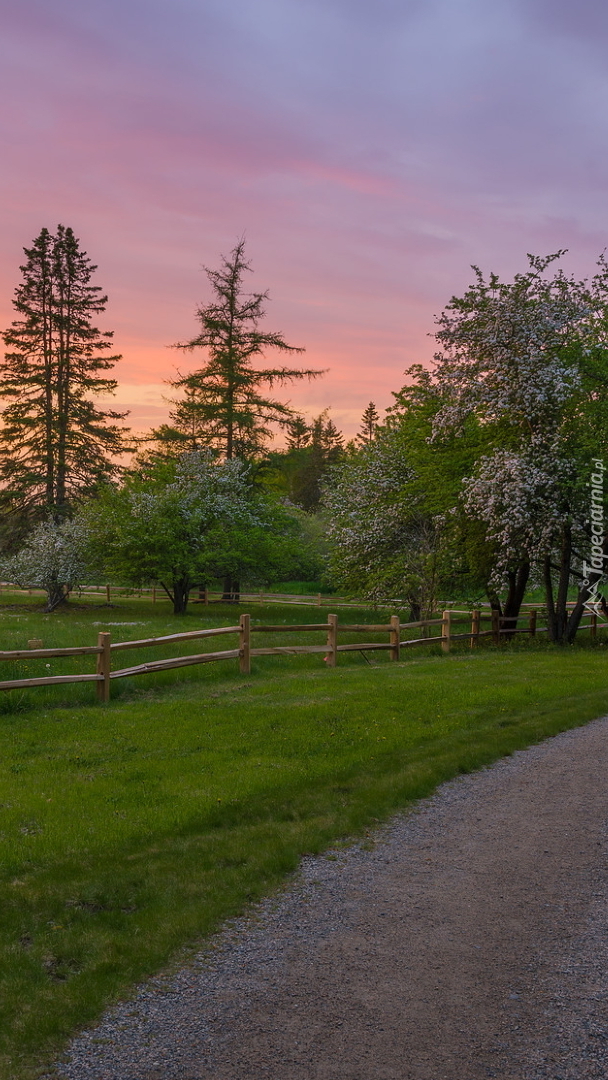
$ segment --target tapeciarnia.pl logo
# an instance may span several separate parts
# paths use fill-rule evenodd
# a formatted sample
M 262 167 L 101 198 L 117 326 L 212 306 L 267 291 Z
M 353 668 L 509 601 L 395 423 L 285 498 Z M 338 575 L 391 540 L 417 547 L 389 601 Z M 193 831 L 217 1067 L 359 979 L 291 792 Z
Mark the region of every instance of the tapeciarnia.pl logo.
M 608 557 L 604 553 L 604 477 L 605 467 L 602 459 L 592 459 L 592 467 L 591 480 L 588 486 L 590 491 L 591 554 L 589 563 L 583 560 L 583 578 L 580 586 L 588 589 L 589 595 L 584 607 L 595 613 L 600 613 L 601 598 L 598 594 L 598 588 L 605 574 L 605 562 Z

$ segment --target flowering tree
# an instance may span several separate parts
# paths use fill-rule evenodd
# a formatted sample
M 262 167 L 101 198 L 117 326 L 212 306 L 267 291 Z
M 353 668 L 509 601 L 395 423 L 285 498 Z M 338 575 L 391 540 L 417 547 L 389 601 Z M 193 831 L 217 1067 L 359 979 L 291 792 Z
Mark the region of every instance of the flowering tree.
M 194 451 L 175 460 L 151 463 L 143 472 L 130 478 L 121 489 L 108 489 L 102 498 L 86 507 L 85 515 L 110 572 L 138 584 L 157 580 L 172 601 L 176 615 L 185 611 L 192 586 L 209 576 L 220 532 L 228 546 L 230 535 L 241 526 L 258 524 L 258 519 L 251 504 L 246 466 L 237 461 L 216 463 L 208 452 Z
M 463 500 L 466 511 L 486 525 L 486 539 L 495 552 L 495 560 L 489 582 L 491 592 L 500 590 L 506 577 L 510 585 L 509 601 L 505 605 L 505 615 L 515 618 L 519 611 L 532 565 L 542 568 L 550 618 L 550 626 L 554 640 L 562 640 L 567 629 L 566 622 L 558 623 L 558 612 L 566 620 L 569 579 L 573 573 L 572 560 L 576 545 L 580 549 L 584 542 L 584 515 L 575 464 L 555 456 L 498 449 L 494 454 L 481 459 L 474 477 L 464 479 Z M 553 563 L 552 554 L 558 548 L 562 556 L 561 564 Z M 552 570 L 558 570 L 557 593 L 555 597 Z
M 377 426 L 370 441 L 358 450 L 350 448 L 347 458 L 331 470 L 324 491 L 331 577 L 343 588 L 371 599 L 408 598 L 412 620 L 432 610 L 440 588 L 449 594 L 454 588 L 479 594 L 486 576 L 479 526 L 465 515 L 457 502 L 463 475 L 470 472 L 479 453 L 479 426 L 467 420 L 467 439 L 446 434 L 441 441 L 431 442 L 432 421 L 444 401 L 429 371 L 416 364 L 405 373 L 409 381 L 397 394 L 384 422 Z
M 87 572 L 88 560 L 87 556 L 88 534 L 82 521 L 68 521 L 58 524 L 49 521 L 38 525 L 31 533 L 20 551 L 0 564 L 0 573 L 8 580 L 17 584 L 22 588 L 41 588 L 47 592 L 46 612 L 50 612 L 66 601 L 69 592 L 83 581 Z
M 503 283 L 493 273 L 487 282 L 479 268 L 473 267 L 476 279 L 461 299 L 454 296 L 437 321 L 436 339 L 443 351 L 437 353 L 435 378 L 447 398 L 434 420 L 435 430 L 453 429 L 471 414 L 490 424 L 497 424 L 526 439 L 532 436 L 550 441 L 562 422 L 564 410 L 583 389 L 584 377 L 589 371 L 589 362 L 605 342 L 607 268 L 601 259 L 599 271 L 592 281 L 576 281 L 559 270 L 550 279 L 545 276 L 547 269 L 566 252 L 560 251 L 544 258 L 529 255 L 529 272 L 516 275 L 512 283 Z
M 340 588 L 376 601 L 402 597 L 408 599 L 412 619 L 420 619 L 421 612 L 430 608 L 435 595 L 440 524 L 428 513 L 422 493 L 416 484 L 416 474 L 399 444 L 399 432 L 385 428 L 364 448 L 330 471 L 324 490 L 324 505 L 326 510 L 330 577 Z
M 170 598 L 176 614 L 185 612 L 192 587 L 196 584 L 206 584 L 219 576 L 248 574 L 250 578 L 260 575 L 264 581 L 275 571 L 291 570 L 296 560 L 299 530 L 295 519 L 252 486 L 249 467 L 237 460 L 220 462 L 208 451 L 196 451 L 172 460 L 154 461 L 130 478 L 121 489 L 108 489 L 104 496 L 87 507 L 84 515 L 109 572 L 135 584 L 158 582 Z
M 487 281 L 476 267 L 474 283 L 461 298 L 453 298 L 438 320 L 437 340 L 442 350 L 436 356 L 434 380 L 443 399 L 432 424 L 434 441 L 461 431 L 472 416 L 485 432 L 486 448 L 464 486 L 464 506 L 484 523 L 496 553 L 494 584 L 507 577 L 515 586 L 508 615 L 517 616 L 532 563 L 540 570 L 545 586 L 550 627 L 554 641 L 571 640 L 576 632 L 585 596 L 570 619 L 567 614 L 568 587 L 572 577 L 580 580 L 580 547 L 590 530 L 585 518 L 583 494 L 588 458 L 601 454 L 605 440 L 600 404 L 605 408 L 608 382 L 606 321 L 608 270 L 602 258 L 593 281 L 576 281 L 559 270 L 548 276 L 549 267 L 565 253 L 561 251 L 544 258 L 529 256 L 529 270 L 504 284 L 493 273 Z

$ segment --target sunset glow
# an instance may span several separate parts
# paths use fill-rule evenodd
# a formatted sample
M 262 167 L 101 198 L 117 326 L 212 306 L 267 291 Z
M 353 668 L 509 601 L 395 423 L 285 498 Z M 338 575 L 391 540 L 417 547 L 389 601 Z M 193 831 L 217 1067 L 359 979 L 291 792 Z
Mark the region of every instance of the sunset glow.
M 322 380 L 289 388 L 283 397 L 310 417 L 330 406 L 333 420 L 350 436 L 369 400 L 386 409 L 408 365 L 433 357 L 433 315 L 469 283 L 471 262 L 507 277 L 526 266 L 525 253 L 570 249 L 564 266 L 579 275 L 589 275 L 608 240 L 606 126 L 608 8 L 598 0 L 498 1 L 490 5 L 479 0 L 376 0 L 233 0 L 107 0 L 102 4 L 23 0 L 3 5 L 2 66 L 0 326 L 8 325 L 23 252 L 43 226 L 70 225 L 99 269 L 96 280 L 110 296 L 103 326 L 116 332 L 120 405 L 130 409 L 133 426 L 142 429 L 167 419 L 164 380 L 198 361 L 168 348 L 196 333 L 195 309 L 210 296 L 202 265 L 214 267 L 244 233 L 252 266 L 251 289 L 270 292 L 267 325 L 306 350 L 305 366 L 331 369 Z

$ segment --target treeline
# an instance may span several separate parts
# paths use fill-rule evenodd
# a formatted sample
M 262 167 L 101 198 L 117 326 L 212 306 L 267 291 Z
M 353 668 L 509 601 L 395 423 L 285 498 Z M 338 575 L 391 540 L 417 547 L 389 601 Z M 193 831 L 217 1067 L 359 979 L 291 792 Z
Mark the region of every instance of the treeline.
M 64 601 L 67 589 L 97 572 L 136 584 L 160 583 L 180 613 L 193 587 L 223 579 L 225 598 L 236 598 L 240 584 L 321 576 L 341 590 L 372 599 L 407 598 L 414 619 L 431 611 L 439 596 L 484 597 L 503 615 L 514 619 L 530 586 L 544 589 L 552 639 L 572 641 L 586 603 L 605 605 L 598 592 L 608 548 L 603 523 L 603 457 L 606 449 L 608 274 L 603 258 L 591 280 L 576 280 L 557 266 L 564 251 L 542 258 L 529 256 L 529 267 L 507 283 L 474 267 L 474 281 L 462 297 L 453 297 L 437 320 L 435 367 L 413 366 L 382 420 L 373 402 L 366 408 L 356 440 L 346 443 L 326 411 L 309 422 L 275 395 L 277 387 L 322 376 L 321 370 L 260 363 L 270 354 L 303 352 L 264 326 L 267 293 L 246 292 L 247 263 L 242 239 L 216 270 L 207 269 L 212 298 L 197 310 L 198 333 L 174 348 L 203 358 L 202 365 L 173 379 L 169 422 L 136 441 L 130 437 L 123 415 L 95 404 L 117 387 L 109 373 L 119 358 L 112 354 L 112 334 L 95 328 L 108 300 L 91 281 L 95 270 L 71 230 L 59 226 L 53 235 L 44 229 L 27 254 L 14 304 L 18 316 L 4 335 L 7 352 L 0 370 L 0 396 L 5 399 L 0 444 L 2 574 L 21 584 L 47 588 L 49 610 Z M 277 429 L 284 432 L 285 449 L 268 448 Z M 575 611 L 566 609 L 572 585 L 579 587 Z

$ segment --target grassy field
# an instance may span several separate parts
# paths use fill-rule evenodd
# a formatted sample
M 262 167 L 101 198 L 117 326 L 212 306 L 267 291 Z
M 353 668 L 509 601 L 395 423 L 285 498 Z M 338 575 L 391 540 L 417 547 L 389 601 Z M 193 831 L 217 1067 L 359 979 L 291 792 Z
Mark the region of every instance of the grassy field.
M 411 656 L 398 665 L 372 653 L 372 667 L 358 654 L 344 654 L 336 670 L 326 670 L 320 656 L 256 660 L 251 676 L 239 676 L 235 661 L 118 682 L 114 701 L 97 707 L 92 685 L 4 694 L 0 728 L 0 1073 L 9 1080 L 27 1080 L 40 1074 L 73 1032 L 138 981 L 181 955 L 228 917 L 278 885 L 303 856 L 370 829 L 395 810 L 432 791 L 442 781 L 608 711 L 608 676 L 605 646 L 553 650 L 521 639 L 513 646 Z M 110 628 L 118 640 L 236 622 L 235 608 L 197 608 L 178 621 L 163 606 L 127 598 L 110 609 L 97 600 L 45 617 L 32 602 L 2 600 L 2 648 L 15 648 L 38 636 L 46 645 L 93 644 L 98 630 Z M 257 621 L 317 621 L 318 612 L 267 608 L 253 612 Z
M 49 615 L 43 614 L 41 599 L 23 593 L 0 597 L 0 650 L 27 649 L 29 640 L 38 639 L 45 649 L 96 645 L 99 631 L 110 631 L 113 642 L 163 636 L 204 628 L 237 625 L 241 609 L 231 604 L 191 604 L 186 615 L 175 617 L 168 600 L 161 597 L 153 604 L 149 597 L 118 597 L 109 606 L 101 596 L 89 596 Z M 93 702 L 95 698 L 95 686 L 74 684 L 68 687 L 22 689 L 0 693 L 0 714 L 45 705 Z M 215 681 L 239 667 L 236 661 L 229 660 L 202 667 L 124 680 L 112 681 L 112 697 L 128 695 L 189 680 Z M 128 667 L 172 656 L 238 648 L 238 638 L 236 634 L 144 649 L 136 649 L 114 654 L 113 668 Z M 43 658 L 32 659 L 0 662 L 0 681 L 91 672 L 95 669 L 95 657 Z M 265 604 L 242 608 L 252 613 L 252 623 L 281 625 L 326 622 L 327 608 Z M 275 635 L 255 635 L 254 647 L 281 645 L 322 645 L 325 641 L 324 631 L 290 635 L 281 639 Z M 377 622 L 386 616 L 364 608 L 353 607 L 340 614 L 340 622 Z M 290 661 L 266 659 L 263 670 L 288 667 Z M 388 642 L 388 635 L 370 634 L 370 640 Z M 309 659 L 309 666 L 318 668 L 323 659 L 317 656 Z M 355 635 L 341 637 L 342 642 L 358 640 Z

